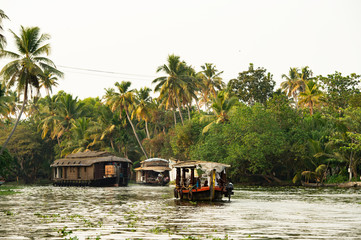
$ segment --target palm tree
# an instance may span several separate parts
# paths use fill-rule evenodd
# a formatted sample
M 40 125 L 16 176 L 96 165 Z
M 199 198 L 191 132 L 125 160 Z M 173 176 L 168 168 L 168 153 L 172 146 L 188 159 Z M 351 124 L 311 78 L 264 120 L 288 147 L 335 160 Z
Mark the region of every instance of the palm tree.
M 184 123 L 181 111 L 180 96 L 183 92 L 183 89 L 187 82 L 185 79 L 188 77 L 189 69 L 184 61 L 180 61 L 180 57 L 173 54 L 168 56 L 167 64 L 162 65 L 157 68 L 157 72 L 163 72 L 167 74 L 167 76 L 160 77 L 155 79 L 152 83 L 157 83 L 154 91 L 160 91 L 160 99 L 167 97 L 169 102 L 170 98 L 174 98 L 179 111 L 180 118 L 183 125 Z
M 48 116 L 44 117 L 39 126 L 42 130 L 42 138 L 46 138 L 45 137 L 49 131 L 51 139 L 57 139 L 59 146 L 61 142 L 60 140 L 64 134 L 69 132 L 73 122 L 82 116 L 83 108 L 84 104 L 77 101 L 77 97 L 75 98 L 70 94 L 60 93 L 59 96 L 46 97 L 48 106 L 47 115 Z
M 7 89 L 9 89 L 15 85 L 19 94 L 23 92 L 23 103 L 19 115 L 11 132 L 0 151 L 0 156 L 14 132 L 18 124 L 30 93 L 34 88 L 38 94 L 40 86 L 39 81 L 40 76 L 44 74 L 43 69 L 48 69 L 55 73 L 62 73 L 55 68 L 55 64 L 49 59 L 43 56 L 44 54 L 48 55 L 51 49 L 49 44 L 42 45 L 51 37 L 47 34 L 40 34 L 40 29 L 36 27 L 25 28 L 21 25 L 20 36 L 16 35 L 13 31 L 11 31 L 15 39 L 15 42 L 18 49 L 18 53 L 13 52 L 1 49 L 0 52 L 0 58 L 8 57 L 14 60 L 4 66 L 0 73 L 1 76 L 6 84 Z
M 89 130 L 90 134 L 90 136 L 93 140 L 93 142 L 89 145 L 93 146 L 98 142 L 104 142 L 105 139 L 108 139 L 110 143 L 112 151 L 114 151 L 115 153 L 114 138 L 116 126 L 114 122 L 114 114 L 110 109 L 108 106 L 103 105 L 102 104 L 97 118 L 97 122 L 91 126 Z
M 298 68 L 290 68 L 288 76 L 285 74 L 281 75 L 283 76 L 281 77 L 285 79 L 285 81 L 281 83 L 281 87 L 284 91 L 287 96 L 290 97 L 292 96 L 294 101 L 297 101 L 297 82 L 299 79 L 299 72 Z M 297 102 L 296 103 L 297 105 Z
M 120 119 L 123 111 L 124 111 L 131 126 L 134 134 L 142 151 L 146 158 L 148 158 L 147 154 L 144 149 L 141 143 L 137 134 L 134 126 L 130 117 L 130 113 L 129 113 L 134 107 L 134 103 L 135 99 L 133 90 L 129 90 L 129 89 L 131 85 L 131 82 L 123 81 L 120 83 L 116 82 L 115 85 L 117 87 L 118 93 L 113 90 L 107 90 L 106 97 L 107 105 L 111 106 L 111 109 L 114 113 L 114 111 L 119 110 L 120 112 Z
M 71 136 L 69 140 L 62 143 L 63 148 L 61 154 L 62 157 L 71 153 L 82 152 L 88 149 L 89 146 L 91 141 L 89 135 L 88 130 L 90 123 L 90 119 L 89 119 L 85 117 L 82 117 L 77 119 L 72 122 L 71 130 Z
M 219 91 L 216 97 L 217 98 L 213 98 L 213 102 L 211 106 L 213 110 L 214 114 L 213 118 L 214 120 L 205 127 L 204 128 L 202 132 L 205 133 L 208 131 L 213 124 L 223 124 L 228 122 L 229 120 L 228 113 L 238 100 L 236 97 L 230 97 L 229 92 L 221 91 Z
M 223 89 L 225 86 L 224 82 L 222 82 L 222 78 L 220 76 L 223 72 L 224 71 L 219 72 L 216 68 L 216 66 L 211 63 L 206 63 L 200 67 L 204 70 L 199 73 L 203 81 L 202 95 L 203 99 L 203 103 L 207 105 L 208 101 L 209 103 L 210 96 L 213 96 L 213 99 L 217 97 L 216 89 L 219 90 Z
M 5 14 L 3 10 L 0 9 L 0 32 L 3 31 L 2 20 L 5 19 L 9 19 L 7 15 Z M 0 49 L 4 49 L 3 48 L 6 44 L 6 40 L 5 36 L 0 33 Z
M 311 80 L 312 78 L 313 73 L 309 68 L 308 66 L 301 68 L 301 70 L 297 68 L 290 68 L 288 76 L 284 74 L 282 76 L 285 80 L 285 81 L 281 83 L 281 87 L 287 95 L 289 97 L 293 96 L 292 97 L 295 102 L 297 108 L 298 105 L 298 97 L 299 93 L 304 92 L 306 87 L 307 81 Z
M 183 105 L 187 108 L 188 112 L 188 116 L 189 120 L 191 119 L 190 114 L 190 109 L 192 108 L 192 104 L 193 100 L 195 100 L 198 110 L 199 113 L 200 111 L 198 101 L 197 93 L 199 92 L 200 88 L 200 81 L 199 83 L 200 78 L 197 75 L 193 67 L 189 66 L 188 67 L 188 76 L 184 80 L 188 83 L 184 85 L 183 89 L 183 93 L 181 96 Z
M 49 94 L 52 93 L 52 87 L 56 86 L 59 84 L 57 83 L 58 77 L 63 77 L 63 73 L 58 71 L 56 72 L 54 72 L 50 69 L 44 69 L 44 71 L 42 75 L 40 75 L 40 88 L 44 88 L 46 91 L 47 95 L 51 95 Z
M 150 139 L 150 136 L 148 128 L 148 123 L 150 119 L 151 99 L 150 95 L 149 94 L 151 90 L 150 88 L 144 87 L 137 91 L 137 95 L 138 105 L 134 113 L 137 117 L 138 121 L 142 120 L 141 119 L 145 121 L 145 126 L 146 130 L 147 138 Z
M 7 96 L 5 94 L 5 88 L 2 87 L 1 82 L 0 85 L 0 120 L 4 118 L 8 115 L 9 111 L 8 100 Z
M 313 113 L 314 107 L 319 105 L 322 100 L 323 94 L 323 93 L 320 89 L 319 91 L 319 87 L 315 81 L 311 80 L 310 80 L 305 84 L 305 88 L 304 92 L 301 92 L 299 96 L 299 100 L 298 104 L 301 105 L 308 107 L 309 107 L 310 111 L 310 114 L 312 117 Z

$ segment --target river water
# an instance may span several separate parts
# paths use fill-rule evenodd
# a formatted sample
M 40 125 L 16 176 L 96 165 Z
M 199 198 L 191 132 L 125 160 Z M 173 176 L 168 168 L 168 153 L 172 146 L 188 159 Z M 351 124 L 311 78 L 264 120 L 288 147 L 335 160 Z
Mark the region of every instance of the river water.
M 15 239 L 138 239 L 186 239 L 190 240 L 201 239 L 223 240 L 228 239 L 361 239 L 361 190 L 355 189 L 332 189 L 292 188 L 236 187 L 234 195 L 230 202 L 226 201 L 214 203 L 204 202 L 194 203 L 173 199 L 173 187 L 155 187 L 134 185 L 127 187 L 109 188 L 35 186 L 16 189 L 19 193 L 12 195 L 0 196 L 0 239 L 10 240 Z

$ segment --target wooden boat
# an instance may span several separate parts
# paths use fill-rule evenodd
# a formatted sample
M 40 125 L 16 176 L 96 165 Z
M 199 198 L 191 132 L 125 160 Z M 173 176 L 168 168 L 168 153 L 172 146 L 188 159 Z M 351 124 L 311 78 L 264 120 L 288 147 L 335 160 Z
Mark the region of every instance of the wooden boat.
M 136 173 L 136 183 L 154 185 L 165 185 L 169 183 L 169 172 L 171 169 L 169 166 L 169 160 L 167 160 L 159 158 L 151 158 L 141 162 L 141 167 L 134 169 Z
M 230 167 L 230 165 L 212 162 L 198 161 L 187 161 L 173 165 L 176 169 L 176 186 L 174 190 L 174 194 L 175 198 L 185 199 L 192 201 L 211 201 L 222 200 L 223 195 L 230 198 L 233 193 L 233 187 L 232 183 L 227 183 L 226 174 L 226 168 Z
M 55 160 L 53 164 L 51 164 L 53 175 L 53 182 L 55 186 L 127 186 L 130 178 L 130 167 L 132 163 L 129 159 L 115 156 L 107 152 L 99 152 L 90 151 L 86 152 L 82 152 L 69 155 L 62 159 Z
M 5 178 L 1 176 L 0 177 L 0 186 L 4 184 L 5 182 Z

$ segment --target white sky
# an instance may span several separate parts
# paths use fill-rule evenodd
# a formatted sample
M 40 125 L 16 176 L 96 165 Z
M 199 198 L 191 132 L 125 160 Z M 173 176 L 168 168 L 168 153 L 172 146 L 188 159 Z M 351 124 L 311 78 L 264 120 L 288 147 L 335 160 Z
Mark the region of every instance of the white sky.
M 354 72 L 361 75 L 361 1 L 355 0 L 324 1 L 318 0 L 251 0 L 247 1 L 235 0 L 185 0 L 181 1 L 165 0 L 106 0 L 102 1 L 82 0 L 1 0 L 0 8 L 10 17 L 11 21 L 4 21 L 3 25 L 8 43 L 7 50 L 14 50 L 12 37 L 6 29 L 19 33 L 20 26 L 39 26 L 42 32 L 51 35 L 52 52 L 50 57 L 65 75 L 54 92 L 63 90 L 81 98 L 103 96 L 106 88 L 113 87 L 115 82 L 125 80 L 131 81 L 133 89 L 147 86 L 153 89 L 151 82 L 157 76 L 155 68 L 165 63 L 168 54 L 176 54 L 200 72 L 200 66 L 207 62 L 216 64 L 218 70 L 224 71 L 223 78 L 225 82 L 237 77 L 239 72 L 246 70 L 251 62 L 257 67 L 263 67 L 273 74 L 278 87 L 282 80 L 280 75 L 287 74 L 290 67 L 300 67 L 309 66 L 315 75 L 325 75 L 340 71 L 344 76 Z M 60 67 L 62 66 L 123 73 L 118 75 L 83 71 Z M 0 68 L 4 66 L 7 61 L 1 59 Z

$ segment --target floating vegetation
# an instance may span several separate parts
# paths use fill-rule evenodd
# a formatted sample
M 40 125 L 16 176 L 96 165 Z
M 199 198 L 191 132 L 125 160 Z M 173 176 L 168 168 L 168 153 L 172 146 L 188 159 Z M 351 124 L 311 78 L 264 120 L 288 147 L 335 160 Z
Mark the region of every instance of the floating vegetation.
M 57 229 L 59 230 L 57 231 L 60 236 L 63 237 L 69 235 L 73 233 L 73 231 L 71 230 L 68 231 L 67 228 L 69 227 L 65 226 L 61 229 Z

